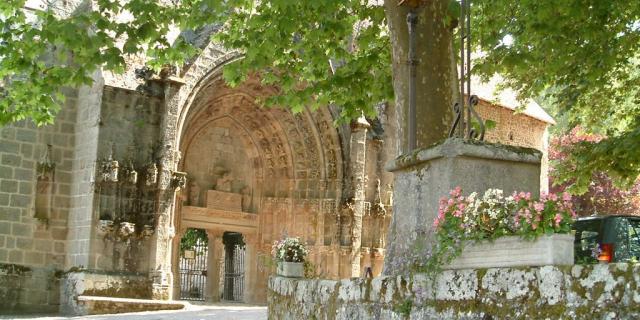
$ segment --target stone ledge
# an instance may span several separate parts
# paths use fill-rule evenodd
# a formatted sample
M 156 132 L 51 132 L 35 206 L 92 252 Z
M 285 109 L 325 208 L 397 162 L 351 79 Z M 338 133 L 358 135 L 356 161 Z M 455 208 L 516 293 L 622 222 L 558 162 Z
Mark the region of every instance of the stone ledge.
M 419 165 L 425 162 L 439 158 L 450 158 L 463 156 L 473 158 L 530 163 L 537 164 L 541 162 L 542 153 L 538 150 L 530 148 L 518 147 L 485 142 L 477 142 L 467 141 L 457 138 L 450 138 L 439 144 L 426 148 L 416 150 L 409 154 L 402 155 L 388 163 L 384 168 L 388 171 L 393 172 L 404 169 L 408 167 Z
M 118 313 L 124 313 L 150 311 L 169 310 L 177 310 L 185 308 L 185 303 L 177 301 L 168 301 L 124 298 L 117 298 L 93 296 L 78 296 L 77 298 L 78 304 L 84 307 L 86 311 L 85 315 L 107 314 Z

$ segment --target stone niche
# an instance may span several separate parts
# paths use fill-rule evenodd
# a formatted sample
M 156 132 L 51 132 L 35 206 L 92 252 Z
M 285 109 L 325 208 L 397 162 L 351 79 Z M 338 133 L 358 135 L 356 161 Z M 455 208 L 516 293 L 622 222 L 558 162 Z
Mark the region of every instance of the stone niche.
M 253 164 L 257 155 L 252 145 L 248 144 L 241 129 L 228 118 L 221 118 L 199 131 L 188 144 L 186 148 L 182 170 L 189 173 L 189 191 L 186 199 L 189 206 L 210 208 L 219 210 L 234 211 L 255 212 L 255 192 L 257 183 L 256 170 Z
M 540 184 L 540 168 L 541 154 L 539 150 L 486 143 L 465 141 L 461 139 L 449 139 L 440 144 L 399 157 L 387 165 L 387 170 L 395 173 L 393 216 L 389 230 L 383 274 L 401 274 L 409 271 L 412 256 L 426 254 L 426 252 L 413 252 L 419 248 L 429 249 L 433 229 L 432 224 L 437 214 L 439 197 L 448 195 L 449 191 L 460 185 L 465 194 L 473 192 L 483 193 L 490 188 L 502 189 L 507 194 L 517 191 L 529 191 L 535 196 L 539 196 Z

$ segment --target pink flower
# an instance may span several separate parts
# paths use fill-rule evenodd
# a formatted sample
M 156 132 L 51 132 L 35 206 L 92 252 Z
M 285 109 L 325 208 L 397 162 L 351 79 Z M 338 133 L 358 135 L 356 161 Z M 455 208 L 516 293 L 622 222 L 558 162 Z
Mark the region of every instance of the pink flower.
M 558 226 L 559 226 L 559 225 L 562 220 L 562 216 L 558 213 L 557 213 L 554 218 L 555 222 L 555 225 Z
M 553 201 L 557 201 L 558 199 L 557 195 L 553 193 L 549 195 L 549 199 Z
M 533 223 L 532 225 L 532 229 L 535 230 L 537 229 L 537 223 Z
M 460 203 L 459 205 L 458 203 L 458 209 L 460 210 L 464 210 L 466 206 L 465 205 L 464 203 Z
M 537 212 L 540 212 L 544 210 L 544 203 L 540 202 L 537 202 L 533 204 L 534 208 Z
M 457 210 L 452 214 L 456 217 L 460 217 L 464 214 L 463 213 L 461 210 Z
M 562 199 L 567 202 L 571 201 L 572 197 L 571 196 L 568 192 L 564 192 L 562 195 Z
M 529 192 L 525 193 L 525 198 L 526 200 L 530 200 L 531 198 L 531 194 L 532 193 Z
M 466 199 L 462 196 L 459 196 L 457 200 L 460 202 L 462 202 Z
M 440 223 L 440 221 L 437 217 L 435 220 L 434 218 L 433 225 L 434 229 L 437 229 Z
M 449 199 L 447 203 L 450 207 L 451 206 L 454 204 L 454 200 L 453 199 Z

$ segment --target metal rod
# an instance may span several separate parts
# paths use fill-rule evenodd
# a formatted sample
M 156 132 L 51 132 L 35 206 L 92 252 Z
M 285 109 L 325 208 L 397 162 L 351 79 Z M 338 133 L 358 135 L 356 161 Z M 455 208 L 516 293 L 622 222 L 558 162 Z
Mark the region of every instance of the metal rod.
M 457 134 L 459 138 L 460 137 L 464 137 L 464 133 L 466 125 L 465 118 L 465 97 L 464 99 L 465 92 L 464 88 L 465 82 L 465 54 L 464 56 L 465 48 L 465 43 L 466 31 L 464 26 L 465 20 L 465 1 L 461 0 L 460 21 L 460 30 L 459 28 L 460 36 L 460 95 L 459 99 L 460 115 L 460 120 L 459 122 L 460 128 Z
M 407 15 L 407 20 L 409 36 L 409 45 L 408 62 L 410 70 L 409 93 L 408 131 L 408 151 L 413 151 L 416 147 L 416 69 L 417 65 L 415 44 L 416 40 L 415 26 L 417 25 L 418 19 L 418 15 L 416 11 L 412 9 Z
M 467 88 L 467 101 L 471 95 L 470 82 L 471 84 L 471 56 L 470 58 L 471 50 L 471 26 L 470 22 L 471 18 L 470 11 L 470 0 L 466 1 L 462 0 L 465 6 L 465 19 L 466 25 L 464 26 L 465 30 L 466 54 L 466 62 L 465 60 L 466 70 L 465 77 Z M 471 122 L 471 105 L 468 101 L 467 110 L 467 134 L 470 137 L 472 131 Z

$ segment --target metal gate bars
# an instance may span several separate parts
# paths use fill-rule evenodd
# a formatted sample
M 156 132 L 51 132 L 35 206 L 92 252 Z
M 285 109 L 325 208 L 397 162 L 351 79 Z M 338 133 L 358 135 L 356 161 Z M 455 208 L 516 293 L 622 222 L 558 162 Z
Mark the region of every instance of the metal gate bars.
M 198 239 L 195 245 L 189 250 L 184 250 L 181 255 L 179 264 L 180 288 L 180 300 L 204 301 L 207 279 L 207 257 L 208 255 L 207 244 Z
M 226 300 L 235 301 L 243 301 L 244 277 L 244 269 L 245 247 L 244 245 L 237 243 L 230 243 L 225 246 L 226 253 L 225 258 L 224 292 L 223 298 Z

